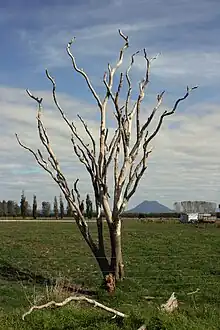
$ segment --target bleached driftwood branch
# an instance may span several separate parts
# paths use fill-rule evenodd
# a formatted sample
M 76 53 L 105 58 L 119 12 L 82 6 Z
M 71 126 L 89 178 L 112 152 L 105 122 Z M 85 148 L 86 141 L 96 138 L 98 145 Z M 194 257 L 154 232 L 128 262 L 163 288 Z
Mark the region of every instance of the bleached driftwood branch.
M 197 293 L 201 291 L 200 290 L 198 287 L 196 290 L 191 292 L 187 293 L 187 295 L 192 295 Z
M 45 304 L 41 305 L 35 305 L 30 308 L 27 312 L 22 315 L 22 320 L 24 320 L 26 316 L 30 314 L 35 310 L 40 310 L 45 308 L 54 307 L 60 307 L 64 306 L 70 302 L 73 301 L 85 301 L 89 303 L 90 304 L 94 305 L 94 307 L 98 307 L 110 313 L 114 314 L 115 315 L 111 318 L 114 318 L 118 316 L 124 318 L 128 317 L 128 315 L 111 308 L 108 307 L 92 299 L 90 299 L 84 296 L 78 296 L 80 297 L 75 296 L 71 296 L 67 298 L 64 301 L 60 302 L 51 301 Z M 137 329 L 139 330 L 146 330 L 146 326 L 144 323 L 142 326 Z
M 115 315 L 124 318 L 129 316 L 125 314 L 114 309 L 108 307 L 92 299 L 90 299 L 84 296 L 71 296 L 67 298 L 64 301 L 60 302 L 51 301 L 45 304 L 41 305 L 35 305 L 30 308 L 27 312 L 22 315 L 22 319 L 24 320 L 27 315 L 31 314 L 34 310 L 38 310 L 46 308 L 53 306 L 56 307 L 60 307 L 64 306 L 70 302 L 73 301 L 85 301 L 89 303 L 90 304 L 94 305 L 94 307 L 98 307 L 106 311 Z
M 162 299 L 164 298 L 160 296 L 145 296 L 143 297 L 147 300 Z M 194 291 L 186 293 L 186 295 L 192 295 L 200 292 L 200 289 L 198 288 Z

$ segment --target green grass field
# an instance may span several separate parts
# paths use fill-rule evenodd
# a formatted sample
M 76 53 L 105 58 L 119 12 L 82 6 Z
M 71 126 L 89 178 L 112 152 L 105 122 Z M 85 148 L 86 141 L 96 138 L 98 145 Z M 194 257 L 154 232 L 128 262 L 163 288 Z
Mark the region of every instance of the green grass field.
M 66 329 L 98 329 L 102 330 L 125 329 L 137 329 L 143 323 L 147 324 L 147 329 L 151 330 L 162 329 L 198 329 L 202 330 L 220 329 L 220 228 L 210 225 L 205 228 L 197 228 L 192 225 L 184 225 L 176 223 L 146 223 L 134 220 L 129 220 L 123 222 L 123 243 L 126 278 L 118 287 L 115 296 L 110 296 L 100 289 L 101 277 L 95 262 L 89 250 L 81 237 L 75 224 L 71 223 L 0 223 L 1 242 L 0 247 L 0 329 L 20 330 L 43 329 L 59 330 Z M 89 289 L 97 291 L 94 297 L 97 301 L 122 312 L 131 314 L 128 319 L 111 319 L 112 315 L 86 304 L 72 302 L 65 307 L 34 312 L 26 317 L 25 321 L 21 321 L 21 316 L 32 304 L 46 302 L 50 297 L 48 291 L 52 288 L 45 286 L 44 279 L 53 279 L 64 278 L 73 283 L 82 284 Z M 174 290 L 180 303 L 179 310 L 168 316 L 157 309 L 167 300 Z M 186 294 L 198 288 L 200 292 L 191 296 Z M 149 302 L 145 296 L 153 296 L 157 298 Z M 95 230 L 95 224 L 91 224 L 92 231 Z

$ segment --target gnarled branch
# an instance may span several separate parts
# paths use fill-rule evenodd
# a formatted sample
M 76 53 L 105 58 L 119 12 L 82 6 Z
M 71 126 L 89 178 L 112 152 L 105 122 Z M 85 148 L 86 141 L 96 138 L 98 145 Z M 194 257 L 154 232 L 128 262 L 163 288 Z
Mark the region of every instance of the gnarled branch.
M 90 151 L 88 147 L 78 133 L 74 124 L 69 121 L 64 112 L 58 101 L 56 93 L 56 85 L 55 80 L 49 73 L 47 69 L 46 71 L 46 75 L 52 84 L 52 88 L 53 100 L 63 119 L 67 124 L 71 131 L 72 135 L 71 141 L 72 141 L 75 146 L 74 140 L 74 136 L 77 139 L 85 150 L 88 156 L 91 161 L 91 166 L 89 165 L 89 161 L 85 154 L 85 152 L 83 152 L 84 156 L 84 159 L 86 159 L 87 169 L 91 167 L 92 165 L 93 171 L 96 167 L 95 154 L 95 142 L 86 124 L 80 115 L 78 115 L 78 117 L 82 123 L 89 137 L 92 141 L 93 147 L 93 153 Z M 77 153 L 75 148 L 74 146 L 74 150 L 80 161 L 81 161 L 81 157 L 79 157 L 79 153 Z
M 43 305 L 35 306 L 37 305 L 32 306 L 27 312 L 22 315 L 22 320 L 24 320 L 26 316 L 30 314 L 35 310 L 40 310 L 45 308 L 54 307 L 60 307 L 64 306 L 70 302 L 73 301 L 78 301 L 80 302 L 85 301 L 89 303 L 90 304 L 94 305 L 94 307 L 97 307 L 102 309 L 117 316 L 124 318 L 128 317 L 127 315 L 123 313 L 111 308 L 104 305 L 92 299 L 88 298 L 84 296 L 71 296 L 67 298 L 64 301 L 60 302 L 51 301 Z
M 25 149 L 31 152 L 34 156 L 39 165 L 45 169 L 58 184 L 60 188 L 64 194 L 67 200 L 76 212 L 74 215 L 78 226 L 83 236 L 94 253 L 97 249 L 97 248 L 90 234 L 87 222 L 86 222 L 84 217 L 81 212 L 79 206 L 75 201 L 73 194 L 69 188 L 65 177 L 61 171 L 59 163 L 54 153 L 50 144 L 49 137 L 41 119 L 42 107 L 42 103 L 43 99 L 38 99 L 40 98 L 34 96 L 28 89 L 27 91 L 28 95 L 38 103 L 37 119 L 39 136 L 42 143 L 49 154 L 48 161 L 55 173 L 49 169 L 48 164 L 43 158 L 42 154 L 40 150 L 38 150 L 39 158 L 36 152 L 35 152 L 30 148 L 24 145 L 19 139 L 17 133 L 16 136 L 17 140 L 20 145 Z M 82 153 L 82 149 L 78 146 L 79 149 Z M 84 144 L 83 140 L 81 144 Z
M 146 143 L 147 146 L 151 140 L 156 136 L 159 131 L 163 121 L 165 117 L 174 114 L 180 102 L 184 100 L 189 96 L 190 92 L 199 87 L 197 86 L 193 86 L 195 87 L 189 88 L 187 85 L 187 90 L 184 96 L 178 99 L 175 103 L 173 109 L 169 111 L 165 110 L 161 116 L 157 126 L 155 130 L 150 136 L 145 143 Z
M 77 115 L 83 125 L 85 129 L 85 130 L 90 138 L 92 142 L 93 148 L 93 155 L 95 159 L 96 156 L 96 144 L 94 139 L 87 125 L 80 115 L 78 113 Z
M 110 95 L 113 102 L 114 102 L 117 114 L 120 118 L 120 111 L 118 105 L 118 97 L 120 92 L 121 86 L 122 88 L 123 75 L 121 75 L 119 84 L 118 89 L 118 94 L 114 97 L 112 92 L 112 88 L 114 80 L 114 76 L 116 71 L 121 65 L 122 64 L 125 50 L 129 47 L 129 42 L 128 37 L 124 35 L 120 29 L 119 30 L 119 35 L 122 37 L 125 42 L 119 53 L 119 58 L 115 66 L 116 67 L 111 68 L 110 64 L 108 64 L 108 83 L 107 80 L 107 74 L 104 74 L 103 81 L 106 87 L 107 91 L 104 99 L 102 103 L 101 115 L 100 122 L 100 145 L 99 162 L 98 160 L 99 168 L 99 172 L 101 173 L 103 172 L 103 168 L 105 165 L 105 159 L 106 159 L 105 155 L 106 151 L 105 147 L 106 125 L 106 107 L 108 100 L 108 99 Z
M 84 69 L 79 69 L 76 63 L 75 57 L 73 55 L 71 51 L 71 47 L 76 38 L 74 37 L 67 45 L 66 49 L 67 53 L 71 59 L 73 67 L 75 71 L 82 75 L 86 82 L 89 88 L 89 89 L 94 97 L 101 111 L 102 108 L 102 103 L 91 82 L 88 76 L 83 70 Z
M 170 111 L 165 110 L 161 116 L 157 125 L 155 129 L 152 134 L 148 138 L 148 131 L 146 131 L 154 116 L 156 111 L 161 104 L 164 92 L 158 95 L 157 100 L 157 105 L 153 110 L 147 121 L 143 125 L 140 131 L 140 133 L 130 153 L 131 161 L 133 165 L 130 168 L 129 177 L 125 190 L 120 207 L 119 212 L 123 211 L 125 206 L 130 199 L 135 193 L 139 183 L 145 172 L 147 168 L 146 161 L 148 157 L 152 150 L 146 151 L 149 144 L 159 131 L 163 121 L 165 117 L 173 114 L 176 110 L 180 102 L 184 100 L 189 96 L 190 92 L 197 88 L 199 86 L 195 86 L 190 89 L 187 85 L 187 90 L 184 96 L 177 99 L 173 107 Z M 144 137 L 143 146 L 143 156 L 140 162 L 136 166 L 133 171 L 134 162 L 138 154 L 138 150 L 141 144 Z M 145 132 L 145 138 L 144 136 Z

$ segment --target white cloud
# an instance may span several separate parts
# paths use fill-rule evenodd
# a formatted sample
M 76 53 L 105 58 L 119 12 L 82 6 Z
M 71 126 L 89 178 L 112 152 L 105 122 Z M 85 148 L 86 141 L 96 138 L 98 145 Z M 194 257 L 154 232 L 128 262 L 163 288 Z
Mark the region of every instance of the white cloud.
M 70 133 L 52 104 L 51 93 L 43 89 L 44 83 L 39 74 L 44 67 L 53 68 L 50 72 L 57 75 L 57 92 L 66 90 L 66 93 L 58 93 L 59 100 L 71 120 L 75 120 L 78 111 L 88 121 L 93 133 L 97 135 L 97 125 L 98 109 L 94 110 L 94 104 L 87 101 L 87 89 L 75 75 L 72 82 L 72 72 L 67 70 L 71 65 L 65 50 L 66 43 L 75 35 L 77 39 L 73 49 L 79 67 L 83 67 L 90 74 L 95 85 L 100 93 L 103 73 L 108 62 L 114 63 L 122 43 L 117 34 L 118 28 L 130 36 L 131 45 L 125 60 L 125 64 L 132 52 L 145 46 L 150 57 L 161 51 L 161 55 L 153 65 L 147 102 L 143 104 L 143 121 L 147 116 L 155 99 L 155 94 L 165 88 L 167 92 L 162 110 L 171 105 L 175 98 L 182 94 L 186 85 L 200 84 L 200 89 L 182 104 L 174 116 L 167 118 L 160 133 L 153 143 L 155 149 L 149 160 L 149 168 L 135 197 L 131 202 L 131 206 L 143 199 L 157 199 L 172 207 L 173 200 L 190 199 L 205 199 L 217 201 L 219 193 L 218 183 L 219 179 L 219 170 L 218 143 L 220 136 L 219 123 L 219 80 L 220 72 L 219 53 L 220 49 L 216 41 L 219 34 L 219 27 L 216 22 L 220 6 L 219 1 L 213 0 L 183 0 L 179 1 L 169 0 L 146 1 L 112 0 L 107 3 L 94 0 L 85 4 L 81 2 L 68 5 L 64 2 L 58 6 L 45 5 L 29 9 L 23 14 L 23 6 L 14 7 L 0 15 L 0 23 L 5 25 L 19 42 L 20 48 L 9 54 L 8 64 L 20 62 L 20 56 L 24 62 L 22 68 L 29 67 L 30 73 L 25 72 L 18 80 L 16 68 L 11 71 L 11 64 L 7 67 L 8 72 L 1 75 L 3 83 L 0 89 L 1 117 L 1 148 L 0 146 L 2 188 L 0 198 L 19 198 L 21 189 L 25 189 L 30 199 L 34 192 L 43 199 L 51 199 L 60 191 L 43 170 L 35 171 L 35 162 L 32 156 L 20 148 L 15 139 L 14 132 L 18 133 L 22 141 L 34 148 L 38 148 L 40 144 L 36 129 L 36 104 L 26 96 L 21 86 L 20 80 L 31 87 L 41 86 L 33 93 L 44 98 L 44 109 L 45 122 L 52 140 L 52 144 L 71 183 L 76 177 L 80 177 L 81 190 L 84 194 L 88 188 L 88 180 L 83 169 L 73 154 L 70 139 Z M 143 74 L 143 61 L 138 56 L 131 75 L 134 81 L 139 81 Z M 8 80 L 19 88 L 13 88 L 8 85 Z M 109 115 L 109 124 L 113 124 L 113 116 Z M 137 91 L 136 83 L 133 98 Z
M 193 52 L 181 51 L 177 51 L 169 53 L 165 53 L 160 56 L 153 64 L 152 69 L 152 75 L 163 79 L 170 80 L 181 81 L 181 83 L 187 81 L 191 83 L 196 83 L 203 86 L 212 84 L 218 82 L 220 73 L 220 60 L 218 52 L 202 52 L 198 50 Z M 139 68 L 144 66 L 139 64 Z
M 131 40 L 131 47 L 135 49 L 146 47 L 154 52 L 163 51 L 164 47 L 175 50 L 193 49 L 198 40 L 206 48 L 203 38 L 209 37 L 208 42 L 210 38 L 215 42 L 215 38 L 218 34 L 218 29 L 213 36 L 207 29 L 201 30 L 195 26 L 192 32 L 189 28 L 191 24 L 208 24 L 209 20 L 215 19 L 219 4 L 214 1 L 193 1 L 186 0 L 177 2 L 172 0 L 167 0 L 165 5 L 163 0 L 153 1 L 140 1 L 123 0 L 119 2 L 111 1 L 106 4 L 95 1 L 89 4 L 83 5 L 67 5 L 39 8 L 34 13 L 30 13 L 35 21 L 43 28 L 39 29 L 31 29 L 21 28 L 17 29 L 17 34 L 24 45 L 29 47 L 28 50 L 35 61 L 35 66 L 40 64 L 41 68 L 49 65 L 51 67 L 61 67 L 70 65 L 65 53 L 65 45 L 73 36 L 77 36 L 77 43 L 74 47 L 74 53 L 80 56 L 80 60 L 83 64 L 92 60 L 94 56 L 103 58 L 108 57 L 110 62 L 115 56 L 115 52 L 121 44 L 120 40 L 117 36 L 117 31 L 120 27 L 124 33 L 129 35 Z M 184 60 L 184 54 L 177 54 Z M 169 62 L 170 66 L 172 66 L 172 62 Z M 58 25 L 53 22 L 59 22 Z

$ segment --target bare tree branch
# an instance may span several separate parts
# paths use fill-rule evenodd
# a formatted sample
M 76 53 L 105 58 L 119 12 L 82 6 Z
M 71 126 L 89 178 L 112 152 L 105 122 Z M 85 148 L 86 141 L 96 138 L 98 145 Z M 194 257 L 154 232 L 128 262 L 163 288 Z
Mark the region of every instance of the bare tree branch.
M 109 93 L 109 91 L 111 91 L 113 84 L 114 75 L 116 71 L 121 65 L 122 64 L 125 50 L 129 47 L 129 41 L 128 36 L 125 36 L 119 28 L 119 35 L 123 38 L 125 42 L 123 47 L 121 49 L 119 54 L 119 58 L 115 66 L 116 67 L 111 68 L 110 64 L 108 64 L 109 78 L 108 83 L 108 87 L 107 94 L 103 102 L 104 105 L 106 101 Z
M 124 192 L 121 205 L 120 206 L 119 213 L 123 212 L 126 205 L 130 199 L 135 193 L 139 183 L 144 174 L 147 167 L 146 160 L 148 159 L 149 155 L 152 151 L 152 148 L 148 151 L 147 151 L 145 146 L 143 146 L 143 156 L 142 158 L 135 167 L 133 170 L 134 164 L 130 168 L 129 175 L 129 179 Z
M 22 144 L 16 135 L 18 141 L 21 146 L 26 149 L 30 151 L 35 157 L 39 165 L 41 165 L 52 177 L 58 184 L 60 188 L 64 194 L 67 200 L 76 212 L 75 218 L 78 226 L 83 236 L 87 242 L 91 249 L 95 255 L 97 248 L 90 234 L 87 222 L 86 221 L 80 210 L 79 205 L 76 204 L 74 198 L 71 198 L 73 194 L 71 193 L 64 175 L 61 171 L 58 161 L 50 145 L 49 138 L 47 134 L 41 119 L 42 104 L 43 98 L 40 99 L 32 95 L 28 89 L 27 91 L 28 95 L 38 103 L 38 111 L 37 115 L 38 129 L 40 139 L 42 143 L 47 151 L 49 155 L 48 161 L 49 161 L 52 167 L 56 173 L 56 176 L 46 165 L 46 161 L 39 162 L 39 159 L 34 151 L 27 147 Z M 41 152 L 38 152 L 42 161 L 43 158 Z M 85 145 L 83 141 L 82 140 L 82 145 Z M 78 147 L 79 150 L 82 151 L 79 146 Z M 73 129 L 74 131 L 74 126 Z
M 73 148 L 74 152 L 78 158 L 81 163 L 84 164 L 84 165 L 89 173 L 90 173 L 91 177 L 94 179 L 95 174 L 93 164 L 92 162 L 92 166 L 91 166 L 88 158 L 85 153 L 85 152 L 80 146 L 76 144 L 73 135 L 71 138 L 72 145 L 73 143 Z
M 38 310 L 50 307 L 60 307 L 64 306 L 70 302 L 73 301 L 81 301 L 79 302 L 85 301 L 89 303 L 90 304 L 94 305 L 94 307 L 97 307 L 107 311 L 108 312 L 120 317 L 124 318 L 128 317 L 127 315 L 123 313 L 111 308 L 104 305 L 92 299 L 88 298 L 84 296 L 71 296 L 67 298 L 64 301 L 60 302 L 51 301 L 43 305 L 35 306 L 37 305 L 32 306 L 27 312 L 22 315 L 22 320 L 24 320 L 27 315 L 31 314 L 34 310 Z
M 130 152 L 130 156 L 132 159 L 132 161 L 134 161 L 136 157 L 143 138 L 145 133 L 145 140 L 148 134 L 148 130 L 146 133 L 146 129 L 148 128 L 154 117 L 156 112 L 160 106 L 162 102 L 165 91 L 161 92 L 163 93 L 158 94 L 157 99 L 157 103 L 156 105 L 153 109 L 151 113 L 146 122 L 142 125 L 139 136 L 137 138 L 135 143 L 132 148 Z
M 143 49 L 144 55 L 144 57 L 146 61 L 146 69 L 145 78 L 140 82 L 139 87 L 139 94 L 137 102 L 136 111 L 136 122 L 137 136 L 137 140 L 139 139 L 140 133 L 140 118 L 139 120 L 140 114 L 140 106 L 145 96 L 145 90 L 149 82 L 150 66 L 152 61 L 156 59 L 158 57 L 156 56 L 151 59 L 148 58 L 147 53 L 145 48 Z
M 82 117 L 78 115 L 78 117 L 82 123 L 88 135 L 92 141 L 93 145 L 93 155 L 91 152 L 88 147 L 83 141 L 82 139 L 77 132 L 75 125 L 69 121 L 64 112 L 57 99 L 56 92 L 56 84 L 54 78 L 49 74 L 48 70 L 46 70 L 46 74 L 47 78 L 51 81 L 53 89 L 52 88 L 53 99 L 56 106 L 59 111 L 60 112 L 63 119 L 66 122 L 75 138 L 79 141 L 86 151 L 92 163 L 92 167 L 95 168 L 95 142 L 86 124 L 82 118 Z M 89 163 L 88 159 L 87 158 L 84 152 L 84 159 L 85 157 L 87 159 L 87 163 Z M 73 142 L 73 137 L 71 138 L 72 142 Z M 78 154 L 77 155 L 79 158 Z
M 117 107 L 116 111 L 117 110 L 119 109 L 119 113 L 120 111 L 118 103 L 119 105 L 119 96 L 122 88 L 124 76 L 123 73 L 120 73 L 120 77 L 118 86 L 117 91 L 115 95 L 115 98 L 114 103 L 115 103 Z
M 114 144 L 117 137 L 119 133 L 119 129 L 117 128 L 115 131 L 115 132 L 111 141 L 108 148 L 108 152 L 110 153 L 112 149 L 113 147 L 114 149 Z
M 116 151 L 114 159 L 114 178 L 115 184 L 117 187 L 118 182 L 119 172 L 118 164 L 120 149 L 120 147 L 119 142 L 116 149 Z
M 64 112 L 57 99 L 56 90 L 56 84 L 54 78 L 52 78 L 52 77 L 49 73 L 47 69 L 46 70 L 46 75 L 48 79 L 49 79 L 52 84 L 52 93 L 54 102 L 57 108 L 61 114 L 61 115 L 63 119 L 67 124 L 69 127 L 72 132 L 73 130 L 73 128 L 70 121 L 69 121 Z
M 123 75 L 121 74 L 118 88 L 118 92 L 114 98 L 114 96 L 112 92 L 112 88 L 114 80 L 114 76 L 116 71 L 121 65 L 122 64 L 125 50 L 129 47 L 129 42 L 128 37 L 124 35 L 120 29 L 119 30 L 119 35 L 123 38 L 125 42 L 123 47 L 121 49 L 119 54 L 119 58 L 115 66 L 116 67 L 111 68 L 110 64 L 108 64 L 108 83 L 106 79 L 106 74 L 104 74 L 104 76 L 103 81 L 105 85 L 107 90 L 106 95 L 102 103 L 101 115 L 100 122 L 100 145 L 99 162 L 98 160 L 99 166 L 99 172 L 102 173 L 105 159 L 105 141 L 106 119 L 106 107 L 109 96 L 111 96 L 111 98 L 115 105 L 117 114 L 119 117 L 118 98 L 121 87 L 122 87 Z
M 86 123 L 85 122 L 79 114 L 77 114 L 78 117 L 83 125 L 85 129 L 85 130 L 90 138 L 92 142 L 93 148 L 93 155 L 95 159 L 96 153 L 96 144 L 94 139 Z
M 80 195 L 79 191 L 77 187 L 77 183 L 79 182 L 79 179 L 76 179 L 75 183 L 74 181 L 74 190 L 76 194 L 79 207 L 80 207 L 81 200 L 80 199 Z
M 16 133 L 17 142 L 25 149 L 32 153 L 34 156 L 39 165 L 44 168 L 59 185 L 62 190 L 66 195 L 70 195 L 70 192 L 65 178 L 61 171 L 58 160 L 57 159 L 51 147 L 49 142 L 49 138 L 47 134 L 43 124 L 41 120 L 42 102 L 44 100 L 41 98 L 36 97 L 28 90 L 26 90 L 28 95 L 38 103 L 38 110 L 37 114 L 38 130 L 39 136 L 42 143 L 47 151 L 49 155 L 48 161 L 49 161 L 52 167 L 55 171 L 56 173 L 56 177 L 55 175 L 48 167 L 48 163 L 44 160 L 42 154 L 38 148 L 38 153 L 40 157 L 40 160 L 38 157 L 36 153 L 30 148 L 21 143 Z
M 193 295 L 201 291 L 200 290 L 198 287 L 196 290 L 191 292 L 187 293 L 187 295 Z
M 57 181 L 56 177 L 54 177 L 52 172 L 48 167 L 48 165 L 46 161 L 44 160 L 42 155 L 39 149 L 38 150 L 38 154 L 39 152 L 40 159 L 38 158 L 37 153 L 36 153 L 30 148 L 23 144 L 20 140 L 17 133 L 15 133 L 16 138 L 18 142 L 21 147 L 27 150 L 31 153 L 32 153 L 36 160 L 38 164 L 52 176 L 56 182 L 57 182 Z M 42 163 L 40 162 L 42 161 Z M 41 158 L 41 161 L 40 160 Z
M 112 161 L 113 157 L 120 142 L 120 131 L 118 130 L 116 130 L 114 135 L 110 144 L 109 151 L 109 155 L 106 161 L 106 162 L 105 166 L 103 170 L 102 177 L 103 179 L 106 175 L 107 176 L 108 169 Z
M 114 188 L 118 191 L 113 196 L 117 196 L 118 200 L 114 202 L 114 206 L 119 204 L 121 196 L 121 193 L 119 193 L 119 189 L 122 191 L 126 178 L 127 172 L 132 165 L 135 159 L 142 140 L 143 132 L 141 136 L 141 133 L 139 120 L 140 112 L 140 107 L 141 103 L 145 96 L 144 92 L 147 85 L 149 81 L 149 76 L 150 64 L 155 58 L 149 60 L 146 53 L 146 51 L 144 48 L 144 57 L 146 61 L 147 65 L 145 77 L 142 81 L 139 86 L 139 94 L 138 98 L 133 107 L 130 113 L 128 115 L 128 107 L 132 89 L 131 86 L 131 81 L 129 76 L 129 72 L 134 62 L 134 57 L 141 51 L 138 51 L 131 56 L 131 61 L 126 72 L 126 77 L 128 85 L 128 90 L 124 108 L 125 108 L 125 114 L 123 117 L 121 111 L 119 111 L 119 107 L 111 92 L 110 95 L 115 107 L 117 116 L 116 117 L 118 121 L 118 126 L 120 130 L 122 139 L 124 153 L 124 157 L 123 164 L 120 170 L 120 174 L 118 176 L 118 184 Z M 132 154 L 130 151 L 131 131 L 132 127 L 132 119 L 136 111 L 137 140 L 137 144 L 132 149 Z
M 39 106 L 42 104 L 43 98 L 40 98 L 40 99 L 37 97 L 36 97 L 33 95 L 32 94 L 27 88 L 26 90 L 27 94 L 34 100 L 37 102 Z
M 159 131 L 163 121 L 165 117 L 173 114 L 176 110 L 179 103 L 184 100 L 188 97 L 191 91 L 199 87 L 197 86 L 193 86 L 195 87 L 189 88 L 187 85 L 187 91 L 184 96 L 180 98 L 175 102 L 174 106 L 171 111 L 164 111 L 164 112 L 161 116 L 157 126 L 155 130 L 147 140 L 146 142 L 145 142 L 147 146 L 151 140 L 156 136 Z
M 84 69 L 79 69 L 76 63 L 75 57 L 73 55 L 70 49 L 71 49 L 71 47 L 76 38 L 74 37 L 67 45 L 66 50 L 68 54 L 71 59 L 74 70 L 83 76 L 92 94 L 97 102 L 98 105 L 101 111 L 102 107 L 102 103 L 91 82 L 88 76 L 83 70 Z
M 151 140 L 156 136 L 159 131 L 163 121 L 164 117 L 173 114 L 177 108 L 178 104 L 182 101 L 186 99 L 191 91 L 197 88 L 197 86 L 191 88 L 187 87 L 187 91 L 184 96 L 180 98 L 175 102 L 174 106 L 171 111 L 164 111 L 160 118 L 157 126 L 153 133 L 147 139 L 148 131 L 145 138 L 143 145 L 143 156 L 140 162 L 136 166 L 132 174 L 132 168 L 130 168 L 129 180 L 125 189 L 123 200 L 120 207 L 120 212 L 122 212 L 125 206 L 130 199 L 135 193 L 139 183 L 145 172 L 147 168 L 146 161 L 148 157 L 152 150 L 147 151 L 147 148 Z M 146 129 L 149 125 L 156 111 L 160 105 L 162 101 L 162 99 L 164 92 L 160 93 L 157 98 L 158 102 L 157 105 L 153 110 L 150 116 L 147 121 L 142 127 L 140 133 L 139 138 L 134 145 L 129 156 L 133 157 L 132 159 L 134 163 L 134 161 L 138 153 L 138 149 L 142 140 L 143 134 Z
M 32 154 L 39 165 L 46 171 L 50 174 L 53 179 L 59 186 L 62 191 L 65 195 L 69 195 L 69 189 L 65 179 L 63 175 L 60 171 L 55 168 L 56 172 L 56 175 L 54 174 L 52 170 L 49 169 L 48 164 L 43 158 L 42 154 L 38 148 L 38 153 L 40 157 L 40 160 L 38 157 L 37 153 L 33 151 L 33 150 L 22 143 L 19 138 L 17 134 L 17 132 L 15 135 L 18 142 L 21 147 L 27 150 Z M 54 164 L 53 162 L 49 162 L 52 164 L 53 170 L 54 168 Z
M 138 53 L 139 55 L 140 51 L 135 52 L 131 57 L 131 60 L 130 64 L 127 69 L 126 72 L 126 78 L 128 85 L 128 90 L 126 99 L 125 108 L 125 112 L 126 118 L 128 121 L 128 111 L 129 103 L 131 95 L 132 90 L 131 81 L 129 75 L 129 73 L 134 63 L 134 58 Z M 136 104 L 134 107 L 135 110 L 136 106 Z

